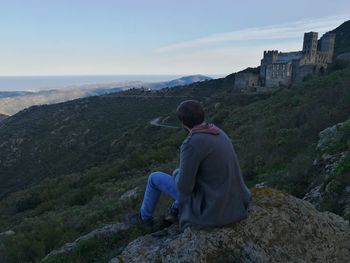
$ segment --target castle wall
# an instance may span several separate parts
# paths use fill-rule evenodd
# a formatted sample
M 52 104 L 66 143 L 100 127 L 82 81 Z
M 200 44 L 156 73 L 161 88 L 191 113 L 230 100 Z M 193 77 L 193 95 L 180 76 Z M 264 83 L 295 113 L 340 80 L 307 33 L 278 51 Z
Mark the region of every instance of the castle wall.
M 320 51 L 325 54 L 327 55 L 327 62 L 325 63 L 331 63 L 333 60 L 334 53 L 335 39 L 335 35 L 334 33 L 326 32 L 328 33 L 324 34 L 320 40 L 321 44 Z
M 309 32 L 304 34 L 303 49 L 302 51 L 294 52 L 279 52 L 275 50 L 269 51 L 264 51 L 264 56 L 261 62 L 259 78 L 261 86 L 266 87 L 288 86 L 293 82 L 302 81 L 304 77 L 310 74 L 323 74 L 326 69 L 328 64 L 331 63 L 334 54 L 335 34 L 329 32 L 322 36 L 319 47 L 318 46 L 318 33 L 314 32 Z
M 258 74 L 248 73 L 237 73 L 235 76 L 235 82 L 234 87 L 238 89 L 242 89 L 247 90 L 251 88 L 257 87 L 259 84 L 259 76 Z
M 316 63 L 314 64 L 321 66 L 327 67 L 327 64 L 329 59 L 329 55 L 328 53 L 318 52 L 316 58 Z
M 316 68 L 316 66 L 311 64 L 306 64 L 302 66 L 300 66 L 296 69 L 294 73 L 293 80 L 295 82 L 301 82 L 306 76 L 311 74 L 315 74 Z
M 289 61 L 288 62 L 282 63 L 275 63 L 268 65 L 267 66 L 266 70 L 265 87 L 269 87 L 290 86 L 292 79 L 292 63 L 293 62 Z

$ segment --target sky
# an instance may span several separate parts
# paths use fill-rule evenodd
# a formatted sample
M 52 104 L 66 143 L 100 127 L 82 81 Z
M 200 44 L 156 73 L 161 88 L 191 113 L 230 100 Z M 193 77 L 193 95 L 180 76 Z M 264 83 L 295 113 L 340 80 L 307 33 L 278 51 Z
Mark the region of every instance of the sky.
M 298 51 L 302 48 L 303 32 L 312 31 L 319 32 L 319 36 L 325 32 L 333 29 L 350 18 L 350 0 L 296 0 L 292 1 L 270 0 L 211 0 L 53 0 L 0 0 L 0 76 L 79 75 L 159 74 L 184 75 L 194 74 L 223 75 L 238 71 L 250 66 L 258 66 L 264 50 Z

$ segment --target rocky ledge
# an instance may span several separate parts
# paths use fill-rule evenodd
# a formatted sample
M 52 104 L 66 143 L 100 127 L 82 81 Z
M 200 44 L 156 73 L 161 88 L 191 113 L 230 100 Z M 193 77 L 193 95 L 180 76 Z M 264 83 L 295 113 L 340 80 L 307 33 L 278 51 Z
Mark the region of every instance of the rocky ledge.
M 254 203 L 251 214 L 248 219 L 234 225 L 220 228 L 204 229 L 189 228 L 180 234 L 176 225 L 164 230 L 138 238 L 129 244 L 123 251 L 121 255 L 111 260 L 111 262 L 256 262 L 347 262 L 350 257 L 350 229 L 347 221 L 336 215 L 328 212 L 320 213 L 309 203 L 284 193 L 278 192 L 268 188 L 253 189 L 254 197 Z
M 153 233 L 138 237 L 128 244 L 118 245 L 114 250 L 116 257 L 108 259 L 110 263 L 140 262 L 255 262 L 347 262 L 350 257 L 350 230 L 349 223 L 341 217 L 329 212 L 319 212 L 308 202 L 294 197 L 288 194 L 265 187 L 252 189 L 254 202 L 249 218 L 236 224 L 219 228 L 202 229 L 196 228 L 189 228 L 180 234 L 177 224 Z M 98 239 L 102 232 L 104 236 L 109 235 L 116 237 L 124 235 L 129 226 L 122 227 L 118 224 L 118 228 L 106 226 L 85 236 L 84 239 Z M 62 249 L 50 254 L 46 259 L 53 259 L 64 251 Z M 66 246 L 64 252 L 69 254 L 71 249 Z M 45 262 L 63 262 L 61 261 L 49 260 Z M 101 259 L 102 255 L 94 259 Z

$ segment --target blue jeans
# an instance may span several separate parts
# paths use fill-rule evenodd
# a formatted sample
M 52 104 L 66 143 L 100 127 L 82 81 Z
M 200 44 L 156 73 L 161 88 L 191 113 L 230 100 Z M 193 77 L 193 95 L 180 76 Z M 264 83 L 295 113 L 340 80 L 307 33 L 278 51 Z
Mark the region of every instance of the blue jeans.
M 142 204 L 140 210 L 142 220 L 152 219 L 157 203 L 162 192 L 170 196 L 175 200 L 172 204 L 172 208 L 178 208 L 179 202 L 179 196 L 178 192 L 176 188 L 175 182 L 173 177 L 165 173 L 161 172 L 152 172 L 149 176 Z

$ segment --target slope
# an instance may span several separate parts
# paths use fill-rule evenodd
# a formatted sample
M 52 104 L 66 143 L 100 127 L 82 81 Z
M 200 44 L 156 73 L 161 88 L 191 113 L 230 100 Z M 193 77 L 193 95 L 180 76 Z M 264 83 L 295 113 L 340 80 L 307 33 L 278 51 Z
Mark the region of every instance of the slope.
M 335 29 L 330 32 L 332 32 L 336 34 L 335 48 L 334 49 L 335 55 L 338 55 L 344 53 L 350 52 L 350 20 L 345 22 Z
M 42 177 L 30 188 L 10 194 L 0 202 L 0 231 L 13 230 L 17 234 L 7 239 L 4 246 L 9 262 L 13 262 L 20 254 L 24 261 L 35 261 L 43 257 L 54 248 L 108 222 L 123 221 L 126 212 L 138 209 L 147 175 L 150 171 L 161 170 L 170 173 L 177 164 L 178 147 L 185 136 L 184 131 L 152 126 L 148 121 L 158 116 L 170 116 L 167 123 L 175 122 L 173 111 L 179 101 L 197 94 L 197 98 L 202 100 L 208 114 L 207 118 L 222 127 L 233 140 L 247 181 L 252 183 L 264 181 L 271 185 L 302 197 L 308 190 L 310 182 L 315 178 L 312 172 L 312 162 L 316 155 L 315 146 L 318 141 L 318 133 L 328 127 L 347 119 L 350 113 L 350 66 L 341 69 L 337 68 L 325 75 L 311 78 L 291 89 L 283 89 L 272 93 L 256 94 L 240 94 L 233 91 L 231 82 L 227 79 L 212 81 L 181 88 L 169 89 L 157 92 L 134 91 L 75 101 L 63 104 L 33 108 L 5 121 L 0 128 L 1 132 L 7 131 L 7 143 L 14 139 L 7 127 L 15 128 L 17 134 L 25 134 L 31 143 L 37 143 L 36 152 L 32 152 L 28 157 L 28 163 L 35 162 L 36 158 L 52 158 L 50 163 L 52 172 L 57 173 L 44 179 L 46 170 L 38 165 L 25 170 L 34 177 L 33 168 L 42 173 Z M 89 129 L 96 135 L 75 143 L 76 147 L 68 148 L 69 142 L 76 133 L 81 136 Z M 136 193 L 135 198 L 126 201 L 121 198 L 129 189 L 135 189 Z M 56 146 L 48 139 L 56 129 L 59 137 L 55 140 Z M 64 130 L 65 120 L 70 125 L 66 132 L 62 132 L 57 128 Z M 161 204 L 159 212 L 167 206 L 166 198 Z M 71 173 L 65 166 L 75 167 L 76 171 Z M 31 127 L 34 120 L 42 125 Z M 136 230 L 131 235 L 136 236 L 142 234 Z M 55 152 L 54 146 L 61 150 L 52 157 Z M 66 151 L 71 148 L 78 156 Z M 42 154 L 44 147 L 49 150 Z M 93 142 L 99 142 L 90 148 Z M 29 239 L 37 242 L 28 243 Z M 41 139 L 45 142 L 40 146 Z

